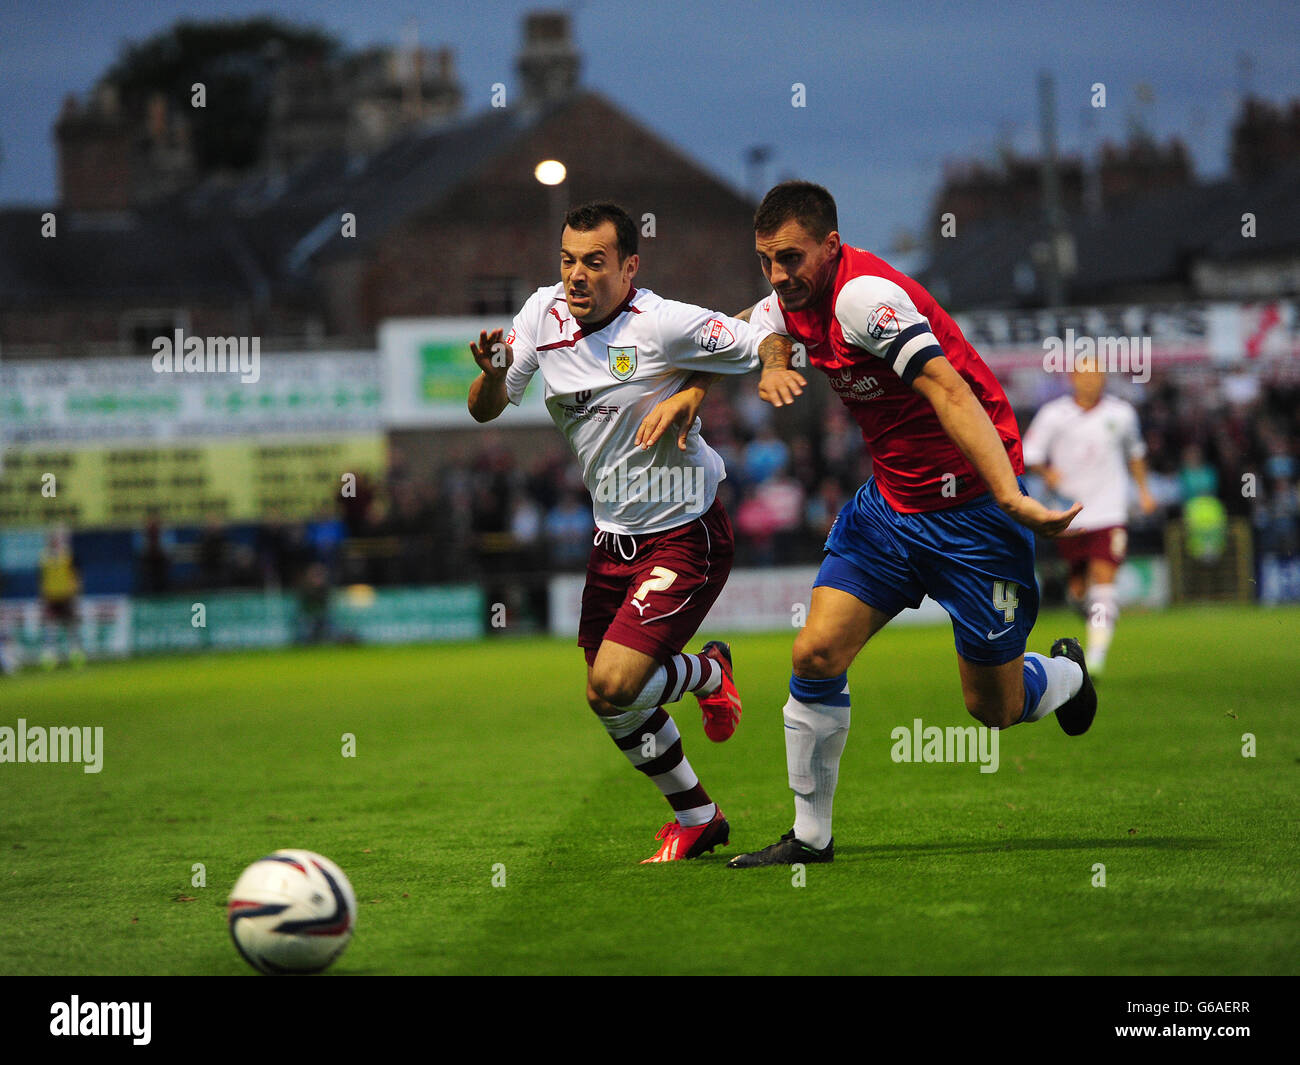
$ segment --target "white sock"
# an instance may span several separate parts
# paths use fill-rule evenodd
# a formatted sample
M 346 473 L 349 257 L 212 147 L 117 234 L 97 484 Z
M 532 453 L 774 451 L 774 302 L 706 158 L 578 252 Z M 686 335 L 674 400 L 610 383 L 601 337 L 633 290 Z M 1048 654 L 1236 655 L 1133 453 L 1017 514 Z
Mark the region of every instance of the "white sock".
M 796 838 L 814 848 L 825 849 L 832 837 L 833 801 L 837 783 L 839 762 L 846 743 L 850 720 L 850 707 L 802 702 L 792 694 L 783 709 L 790 788 L 794 791 L 795 817 L 794 830 Z M 846 683 L 843 694 L 848 695 Z
M 1098 674 L 1103 668 L 1119 614 L 1119 608 L 1116 585 L 1111 584 L 1093 585 L 1090 590 L 1087 611 L 1088 620 L 1085 655 L 1090 673 Z
M 717 690 L 722 678 L 721 668 L 717 662 L 702 654 L 681 653 L 674 656 L 654 671 L 634 700 L 619 707 L 625 710 L 644 710 L 678 701 L 687 691 L 707 695 Z
M 1033 652 L 1026 652 L 1025 658 L 1034 660 L 1040 664 L 1047 676 L 1047 686 L 1038 704 L 1024 720 L 1037 721 L 1061 706 L 1076 694 L 1083 685 L 1083 673 L 1079 665 L 1065 656 L 1049 657 Z

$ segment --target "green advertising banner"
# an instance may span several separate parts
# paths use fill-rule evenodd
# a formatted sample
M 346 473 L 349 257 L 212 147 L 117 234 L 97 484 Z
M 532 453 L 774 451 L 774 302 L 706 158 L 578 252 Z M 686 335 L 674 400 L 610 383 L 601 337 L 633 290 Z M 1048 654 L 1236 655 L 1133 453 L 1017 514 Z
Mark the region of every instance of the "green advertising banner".
M 132 651 L 136 654 L 191 650 L 282 647 L 294 642 L 298 609 L 295 597 L 283 593 L 225 592 L 221 593 L 198 593 L 189 597 L 136 598 L 132 602 Z
M 296 595 L 289 593 L 217 592 L 190 596 L 138 598 L 131 601 L 130 648 L 136 654 L 212 649 L 271 648 L 288 646 L 312 636 Z M 362 586 L 336 591 L 331 598 L 324 638 L 338 641 L 385 644 L 471 640 L 484 636 L 486 603 L 482 590 L 473 586 L 379 589 Z
M 336 594 L 331 606 L 330 622 L 336 630 L 365 643 L 395 643 L 476 639 L 484 635 L 486 604 L 483 591 L 475 586 L 455 587 L 380 589 L 373 591 L 373 602 L 368 591 Z
M 430 404 L 464 402 L 469 385 L 477 375 L 477 367 L 471 362 L 467 365 L 465 355 L 466 345 L 462 342 L 426 342 L 419 346 L 420 395 L 425 402 Z
M 484 332 L 510 328 L 510 315 L 488 318 L 394 318 L 384 320 L 379 327 L 378 339 L 382 369 L 383 423 L 388 428 L 467 428 L 474 425 L 466 410 L 467 391 L 480 372 L 468 348 Z M 507 424 L 550 424 L 550 417 L 544 403 L 542 382 L 539 374 L 526 391 L 522 403 L 507 412 Z

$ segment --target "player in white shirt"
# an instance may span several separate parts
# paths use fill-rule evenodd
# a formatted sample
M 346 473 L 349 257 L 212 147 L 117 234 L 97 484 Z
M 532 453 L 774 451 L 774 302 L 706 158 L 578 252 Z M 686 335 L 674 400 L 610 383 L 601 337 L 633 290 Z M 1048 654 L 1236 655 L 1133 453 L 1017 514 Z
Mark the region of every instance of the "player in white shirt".
M 721 742 L 733 733 L 741 711 L 727 643 L 711 640 L 696 654 L 681 653 L 722 589 L 735 553 L 730 521 L 715 494 L 725 471 L 722 460 L 702 439 L 697 411 L 712 374 L 749 372 L 776 349 L 791 350 L 788 338 L 716 312 L 666 299 L 632 285 L 639 266 L 636 223 L 616 204 L 595 202 L 567 214 L 561 244 L 561 284 L 535 291 L 515 318 L 508 336 L 484 332 L 470 350 L 482 372 L 470 387 L 469 410 L 478 422 L 494 420 L 510 402 L 518 405 L 531 378 L 541 370 L 547 408 L 581 464 L 585 484 L 593 498 L 596 529 L 584 591 L 578 641 L 587 655 L 587 702 L 633 765 L 655 782 L 676 814 L 657 835 L 664 842 L 650 862 L 693 858 L 729 841 L 729 825 L 685 759 L 676 725 L 663 707 L 691 691 L 700 699 L 707 736 Z M 685 408 L 681 432 L 666 433 Z
M 1115 576 L 1126 555 L 1129 477 L 1136 483 L 1142 513 L 1151 514 L 1157 505 L 1147 486 L 1146 449 L 1142 439 L 1136 410 L 1127 402 L 1104 393 L 1105 372 L 1083 361 L 1070 376 L 1072 392 L 1042 406 L 1023 437 L 1025 466 L 1042 476 L 1050 491 L 1083 504 L 1083 509 L 1068 531 L 1056 541 L 1062 557 L 1070 564 L 1069 596 L 1084 612 L 1088 622 L 1085 655 L 1094 678 L 1103 668 L 1119 614 Z

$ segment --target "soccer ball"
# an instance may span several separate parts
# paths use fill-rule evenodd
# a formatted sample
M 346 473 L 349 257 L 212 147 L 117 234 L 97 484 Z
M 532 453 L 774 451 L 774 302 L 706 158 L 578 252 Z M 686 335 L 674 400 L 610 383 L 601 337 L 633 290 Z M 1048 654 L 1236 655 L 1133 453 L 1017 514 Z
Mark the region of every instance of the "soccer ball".
M 238 952 L 259 971 L 270 974 L 321 972 L 343 952 L 352 936 L 356 915 L 356 900 L 352 887 L 340 868 L 324 856 L 306 850 L 279 850 L 256 861 L 243 872 L 231 892 L 227 908 L 228 927 Z

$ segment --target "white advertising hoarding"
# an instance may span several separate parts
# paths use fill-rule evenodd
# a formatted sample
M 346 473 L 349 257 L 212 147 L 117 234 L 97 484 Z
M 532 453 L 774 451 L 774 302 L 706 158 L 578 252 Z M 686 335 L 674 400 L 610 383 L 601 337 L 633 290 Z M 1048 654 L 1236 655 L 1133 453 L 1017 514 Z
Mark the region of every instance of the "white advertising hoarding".
M 798 629 L 807 615 L 813 583 L 819 569 L 815 565 L 766 569 L 741 569 L 733 571 L 705 623 L 710 633 L 721 637 L 730 632 L 769 632 Z M 1131 558 L 1119 570 L 1116 581 L 1121 606 L 1136 606 L 1158 609 L 1169 604 L 1168 566 L 1163 558 Z M 553 635 L 577 637 L 584 577 L 580 575 L 554 576 L 549 583 L 549 628 Z M 892 625 L 949 624 L 948 614 L 939 604 L 926 596 L 918 609 L 906 609 L 893 619 Z

